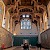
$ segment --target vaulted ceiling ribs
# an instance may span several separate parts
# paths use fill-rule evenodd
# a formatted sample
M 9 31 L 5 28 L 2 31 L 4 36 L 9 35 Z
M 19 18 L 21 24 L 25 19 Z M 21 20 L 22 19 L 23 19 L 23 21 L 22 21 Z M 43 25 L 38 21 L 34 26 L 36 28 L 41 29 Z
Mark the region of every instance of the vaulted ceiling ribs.
M 29 12 L 31 14 L 30 12 L 32 12 L 32 13 L 34 17 L 31 18 L 34 18 L 34 17 L 36 18 L 39 18 L 37 16 L 35 17 L 35 15 L 38 15 L 39 16 L 39 14 L 42 14 L 44 12 L 44 10 L 46 10 L 46 6 L 45 5 L 47 5 L 47 4 L 49 0 L 38 0 L 38 3 L 36 3 L 37 0 L 3 0 L 6 6 L 6 12 L 7 10 L 10 12 L 10 14 L 16 21 L 17 17 L 19 18 L 17 15 L 18 15 L 18 13 L 21 13 L 21 12 L 24 13 L 27 12 L 28 13 Z M 39 1 L 41 4 L 39 4 Z M 44 4 L 44 5 L 41 5 L 41 4 Z M 36 6 L 35 4 L 37 4 Z M 29 6 L 31 6 L 29 7 Z M 14 16 L 16 16 L 14 17 Z M 15 18 L 16 17 L 16 19 Z
M 6 6 L 6 4 L 10 4 L 11 2 L 11 4 L 19 0 L 3 0 L 5 4 Z M 39 0 L 37 1 L 45 5 L 47 5 L 50 0 Z M 31 2 L 31 0 L 20 0 L 22 4 L 26 4 L 24 3 L 30 4 Z M 38 0 L 36 0 L 34 0 L 36 1 Z

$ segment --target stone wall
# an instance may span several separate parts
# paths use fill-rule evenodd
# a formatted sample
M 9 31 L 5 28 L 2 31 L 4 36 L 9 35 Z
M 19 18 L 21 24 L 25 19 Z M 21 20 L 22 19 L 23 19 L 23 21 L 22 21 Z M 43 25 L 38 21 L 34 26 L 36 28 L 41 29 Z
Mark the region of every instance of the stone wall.
M 4 48 L 11 47 L 12 45 L 12 34 L 5 29 L 1 27 L 0 28 L 0 46 L 1 48 L 4 44 Z
M 28 29 L 21 29 L 21 28 L 20 24 L 18 24 L 16 25 L 14 34 L 21 35 L 37 35 L 37 28 L 35 24 L 33 23 L 31 27 L 31 29 L 26 30 Z
M 45 31 L 41 33 L 41 45 L 45 48 L 50 48 L 50 28 Z

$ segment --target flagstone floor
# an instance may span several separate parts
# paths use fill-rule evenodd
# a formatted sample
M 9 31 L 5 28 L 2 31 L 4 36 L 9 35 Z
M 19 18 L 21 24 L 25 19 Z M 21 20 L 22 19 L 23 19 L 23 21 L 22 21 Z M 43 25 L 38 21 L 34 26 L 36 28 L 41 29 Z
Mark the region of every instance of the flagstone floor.
M 3 49 L 6 50 L 23 50 L 23 48 L 21 47 L 10 47 L 12 48 Z M 35 47 L 32 47 L 28 49 L 31 50 L 40 50 Z M 41 50 L 50 50 L 50 49 L 46 49 L 42 48 Z

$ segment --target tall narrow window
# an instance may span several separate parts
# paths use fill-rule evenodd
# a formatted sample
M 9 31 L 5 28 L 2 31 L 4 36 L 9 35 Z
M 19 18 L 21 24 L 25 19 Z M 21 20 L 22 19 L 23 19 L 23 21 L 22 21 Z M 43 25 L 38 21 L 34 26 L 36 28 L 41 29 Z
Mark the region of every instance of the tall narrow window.
M 5 28 L 5 24 L 6 20 L 4 17 L 2 24 L 2 27 Z
M 2 8 L 0 6 L 0 13 L 2 13 Z
M 25 20 L 21 20 L 21 29 L 31 29 L 31 21 L 27 19 L 23 19 Z

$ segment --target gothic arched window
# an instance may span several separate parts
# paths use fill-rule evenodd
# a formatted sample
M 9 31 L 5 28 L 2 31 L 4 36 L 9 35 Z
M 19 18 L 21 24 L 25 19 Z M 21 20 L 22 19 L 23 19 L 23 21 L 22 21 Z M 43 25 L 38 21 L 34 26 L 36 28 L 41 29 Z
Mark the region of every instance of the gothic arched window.
M 21 29 L 31 29 L 31 21 L 28 19 L 22 19 L 21 22 Z

